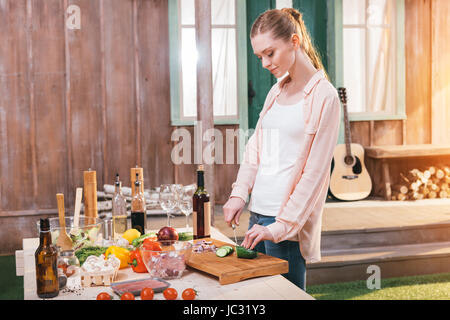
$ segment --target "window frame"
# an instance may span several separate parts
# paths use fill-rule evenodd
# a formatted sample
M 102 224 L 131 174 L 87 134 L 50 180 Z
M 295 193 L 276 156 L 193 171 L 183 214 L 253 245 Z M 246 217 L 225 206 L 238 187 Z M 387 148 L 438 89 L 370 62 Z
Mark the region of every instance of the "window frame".
M 182 90 L 181 57 L 181 29 L 180 0 L 169 0 L 168 7 L 169 35 L 170 84 L 171 126 L 194 126 L 197 119 L 181 119 L 181 94 Z M 214 120 L 214 125 L 239 125 L 240 129 L 248 130 L 248 108 L 247 85 L 247 60 L 246 9 L 245 0 L 235 0 L 236 20 L 236 37 L 237 71 L 237 116 L 234 118 L 224 118 L 224 116 L 217 116 Z
M 348 112 L 349 121 L 395 120 L 404 120 L 407 118 L 406 113 L 406 85 L 405 72 L 406 68 L 405 53 L 405 0 L 396 0 L 396 83 L 397 87 L 395 113 L 391 114 L 364 112 L 358 113 Z M 329 74 L 332 81 L 336 87 L 340 87 L 344 86 L 343 53 L 343 0 L 336 0 L 329 3 L 328 14 L 329 19 L 328 34 L 329 32 L 328 40 L 329 54 L 328 58 Z

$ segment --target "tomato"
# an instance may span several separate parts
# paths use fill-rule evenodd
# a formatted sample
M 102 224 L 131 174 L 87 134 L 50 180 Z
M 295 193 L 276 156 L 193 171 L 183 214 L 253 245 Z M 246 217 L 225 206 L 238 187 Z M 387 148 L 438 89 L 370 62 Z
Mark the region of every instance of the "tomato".
M 168 300 L 175 300 L 177 298 L 178 294 L 176 290 L 177 289 L 172 288 L 168 288 L 163 291 L 163 294 L 167 301 Z
M 131 293 L 129 292 L 125 292 L 125 293 L 121 295 L 121 300 L 135 300 L 135 296 Z
M 186 289 L 182 292 L 182 299 L 185 300 L 194 300 L 197 294 L 197 293 L 194 289 L 190 288 Z
M 112 298 L 109 294 L 105 292 L 102 292 L 98 294 L 96 300 L 112 300 Z
M 154 294 L 154 290 L 151 288 L 143 288 L 141 292 L 141 300 L 153 300 Z

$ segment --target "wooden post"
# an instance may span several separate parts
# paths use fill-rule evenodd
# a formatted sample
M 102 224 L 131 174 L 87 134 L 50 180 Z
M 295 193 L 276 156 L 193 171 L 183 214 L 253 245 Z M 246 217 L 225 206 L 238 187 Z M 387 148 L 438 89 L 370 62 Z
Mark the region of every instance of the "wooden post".
M 391 184 L 390 177 L 389 166 L 386 159 L 382 159 L 382 170 L 384 183 L 385 191 L 385 199 L 390 201 L 392 193 L 391 190 Z
M 214 128 L 213 105 L 212 61 L 211 30 L 211 4 L 210 0 L 195 0 L 195 15 L 196 43 L 198 55 L 197 70 L 197 119 L 201 124 L 201 130 L 202 144 L 201 148 L 202 152 L 202 156 L 200 162 L 204 164 L 205 174 L 205 186 L 210 195 L 211 211 L 211 223 L 214 227 L 215 186 L 214 181 L 214 163 L 204 163 L 203 152 L 208 144 L 208 141 L 204 141 L 205 132 Z

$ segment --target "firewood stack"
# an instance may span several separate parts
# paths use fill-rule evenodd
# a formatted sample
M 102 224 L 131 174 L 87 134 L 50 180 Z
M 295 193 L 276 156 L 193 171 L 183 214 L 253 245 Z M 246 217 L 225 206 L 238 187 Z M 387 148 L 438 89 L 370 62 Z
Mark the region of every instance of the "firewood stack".
M 407 172 L 406 174 L 400 173 L 400 182 L 392 186 L 392 200 L 419 200 L 429 198 L 429 199 L 438 198 L 450 198 L 450 167 L 446 166 L 440 168 L 432 166 L 422 171 L 418 169 L 413 169 Z

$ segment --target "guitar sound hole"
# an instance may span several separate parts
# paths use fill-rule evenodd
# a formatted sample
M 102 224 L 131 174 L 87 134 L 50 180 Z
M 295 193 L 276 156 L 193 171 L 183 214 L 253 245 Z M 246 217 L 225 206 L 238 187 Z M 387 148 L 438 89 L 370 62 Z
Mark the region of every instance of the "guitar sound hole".
M 344 160 L 345 164 L 350 165 L 352 165 L 354 161 L 353 157 L 351 156 L 345 156 Z

